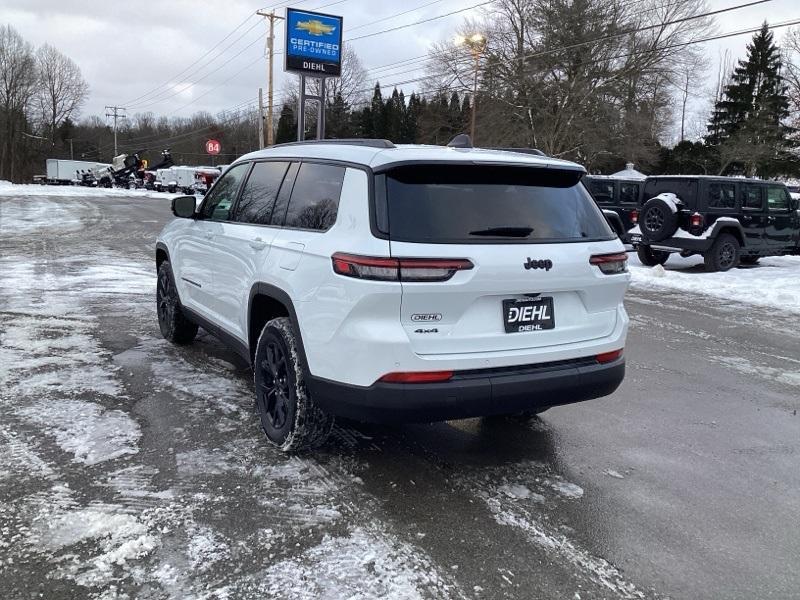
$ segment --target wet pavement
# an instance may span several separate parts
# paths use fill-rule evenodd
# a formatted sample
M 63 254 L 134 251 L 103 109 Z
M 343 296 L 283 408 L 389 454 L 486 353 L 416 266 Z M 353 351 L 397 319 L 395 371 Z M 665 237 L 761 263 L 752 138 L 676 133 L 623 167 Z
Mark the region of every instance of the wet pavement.
M 395 427 L 339 422 L 329 445 L 312 455 L 286 456 L 266 445 L 254 411 L 251 372 L 215 339 L 204 333 L 188 348 L 173 347 L 160 338 L 155 313 L 154 239 L 170 215 L 168 198 L 87 194 L 86 198 L 0 196 L 0 598 L 384 598 L 796 598 L 800 589 L 800 343 L 796 315 L 751 306 L 737 297 L 726 300 L 633 288 L 627 300 L 632 325 L 626 350 L 629 371 L 623 386 L 610 398 L 552 409 L 530 423 L 493 419 Z

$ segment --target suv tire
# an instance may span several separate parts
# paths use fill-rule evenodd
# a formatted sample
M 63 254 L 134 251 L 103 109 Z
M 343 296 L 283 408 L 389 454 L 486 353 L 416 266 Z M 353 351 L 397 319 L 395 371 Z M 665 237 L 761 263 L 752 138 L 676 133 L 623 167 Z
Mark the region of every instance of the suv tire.
M 262 330 L 257 343 L 254 360 L 254 375 L 256 391 L 256 403 L 262 426 L 268 440 L 285 452 L 295 452 L 317 447 L 324 443 L 333 428 L 334 418 L 321 410 L 314 402 L 306 387 L 304 370 L 300 364 L 295 331 L 289 318 L 281 317 L 269 321 Z
M 669 252 L 652 249 L 650 246 L 641 244 L 636 249 L 638 258 L 643 265 L 650 267 L 652 267 L 665 264 L 669 257 Z
M 158 268 L 157 281 L 157 311 L 159 327 L 164 338 L 175 344 L 183 345 L 191 343 L 197 335 L 198 325 L 186 318 L 178 294 L 170 264 L 168 260 L 164 260 Z
M 709 272 L 726 271 L 739 265 L 740 257 L 740 244 L 736 237 L 727 233 L 723 233 L 718 236 L 710 250 L 703 255 L 706 269 Z
M 668 203 L 661 198 L 656 197 L 649 200 L 644 204 L 639 220 L 640 229 L 645 239 L 656 242 L 664 240 L 672 236 L 678 228 L 678 215 Z

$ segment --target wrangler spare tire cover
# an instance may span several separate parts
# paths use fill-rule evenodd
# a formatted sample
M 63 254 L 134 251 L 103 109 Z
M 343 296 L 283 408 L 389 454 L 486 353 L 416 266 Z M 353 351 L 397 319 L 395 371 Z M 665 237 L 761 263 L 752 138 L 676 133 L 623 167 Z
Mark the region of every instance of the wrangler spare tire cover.
M 656 242 L 664 240 L 672 236 L 678 228 L 678 212 L 682 202 L 672 193 L 664 193 L 649 200 L 645 203 L 640 214 L 639 226 L 643 236 L 647 241 Z

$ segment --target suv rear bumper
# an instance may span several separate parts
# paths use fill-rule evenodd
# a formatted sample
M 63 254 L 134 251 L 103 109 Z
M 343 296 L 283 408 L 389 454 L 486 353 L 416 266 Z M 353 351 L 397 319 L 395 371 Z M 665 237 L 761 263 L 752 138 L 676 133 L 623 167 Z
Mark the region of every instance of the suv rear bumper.
M 315 400 L 323 410 L 335 415 L 366 422 L 389 423 L 429 422 L 531 411 L 543 407 L 573 403 L 602 397 L 613 393 L 624 379 L 625 359 L 622 357 L 608 364 L 600 364 L 591 358 L 533 365 L 457 373 L 449 382 L 417 384 L 376 383 L 368 387 L 355 386 L 314 377 L 308 377 L 308 387 Z

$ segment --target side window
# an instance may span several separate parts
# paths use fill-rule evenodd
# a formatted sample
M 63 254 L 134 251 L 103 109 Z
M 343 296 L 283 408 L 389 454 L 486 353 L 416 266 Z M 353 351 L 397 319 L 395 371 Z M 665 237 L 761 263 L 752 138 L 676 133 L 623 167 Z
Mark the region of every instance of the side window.
M 591 194 L 598 203 L 608 204 L 613 202 L 614 189 L 614 185 L 612 181 L 595 180 L 590 182 L 589 188 Z
M 757 210 L 763 210 L 763 202 L 762 189 L 760 186 L 748 185 L 743 186 L 742 201 L 742 206 L 744 209 Z
M 250 167 L 250 163 L 242 163 L 229 169 L 222 175 L 213 188 L 206 196 L 202 205 L 201 214 L 201 218 L 217 221 L 225 221 L 230 219 L 230 213 L 232 206 L 235 201 L 240 186 Z
M 270 220 L 270 225 L 283 226 L 285 217 L 294 183 L 299 169 L 299 162 L 291 163 L 281 186 Z
M 253 168 L 244 186 L 232 220 L 239 222 L 265 225 L 269 223 L 281 183 L 289 166 L 289 162 L 259 162 L 254 164 Z
M 767 189 L 768 209 L 771 211 L 788 210 L 790 207 L 789 196 L 784 187 L 770 186 Z
M 721 183 L 711 182 L 708 187 L 708 208 L 736 209 L 735 190 L 735 184 L 729 183 Z
M 311 163 L 303 163 L 296 178 L 285 220 L 285 227 L 291 227 L 324 231 L 330 228 L 335 223 L 341 190 L 345 172 L 345 168 L 340 166 Z
M 638 202 L 640 185 L 633 183 L 620 183 L 620 202 L 632 204 Z

